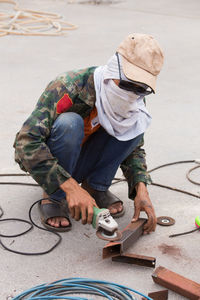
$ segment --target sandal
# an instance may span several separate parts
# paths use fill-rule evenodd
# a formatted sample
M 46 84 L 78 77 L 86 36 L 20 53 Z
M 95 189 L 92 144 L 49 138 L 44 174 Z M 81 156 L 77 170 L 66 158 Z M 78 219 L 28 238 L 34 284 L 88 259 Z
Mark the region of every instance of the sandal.
M 44 227 L 51 231 L 64 232 L 71 230 L 71 228 L 72 226 L 69 218 L 67 205 L 64 204 L 66 203 L 61 202 L 60 204 L 55 202 L 42 204 L 41 201 L 38 204 L 41 216 L 41 221 Z M 64 217 L 69 221 L 69 225 L 67 226 L 54 227 L 48 224 L 47 221 L 49 218 L 53 218 L 54 217 Z
M 86 181 L 85 180 L 82 184 L 82 188 L 84 188 L 95 200 L 99 208 L 107 208 L 113 204 L 117 203 L 119 202 L 123 204 L 123 201 L 122 201 L 116 196 L 108 190 L 106 191 L 97 191 L 90 187 Z M 125 211 L 124 205 L 122 211 L 112 214 L 111 212 L 112 217 L 117 218 L 118 218 L 124 215 Z

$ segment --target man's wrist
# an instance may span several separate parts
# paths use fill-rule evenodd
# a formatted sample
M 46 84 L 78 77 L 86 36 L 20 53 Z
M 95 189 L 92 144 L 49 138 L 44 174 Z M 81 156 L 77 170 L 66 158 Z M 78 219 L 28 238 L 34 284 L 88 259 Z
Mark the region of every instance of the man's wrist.
M 60 187 L 65 193 L 69 192 L 73 190 L 77 187 L 77 182 L 71 177 L 68 179 L 60 185 Z
M 146 186 L 144 182 L 138 182 L 135 186 L 136 192 L 137 194 L 144 193 L 148 193 L 147 190 Z

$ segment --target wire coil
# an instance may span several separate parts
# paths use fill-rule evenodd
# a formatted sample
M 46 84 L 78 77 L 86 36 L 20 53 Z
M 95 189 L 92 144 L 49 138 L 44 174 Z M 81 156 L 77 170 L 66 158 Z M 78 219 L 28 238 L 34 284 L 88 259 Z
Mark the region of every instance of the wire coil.
M 64 279 L 48 284 L 43 284 L 32 288 L 28 290 L 13 298 L 13 300 L 22 300 L 29 299 L 27 300 L 58 299 L 65 299 L 84 300 L 88 300 L 89 298 L 82 297 L 78 296 L 74 296 L 74 294 L 84 294 L 97 295 L 103 297 L 104 299 L 108 299 L 112 300 L 116 299 L 123 300 L 135 300 L 137 299 L 133 293 L 141 296 L 147 299 L 152 300 L 150 297 L 146 296 L 139 292 L 131 288 L 118 284 L 106 281 L 96 280 L 85 278 L 67 278 L 69 279 Z
M 10 34 L 28 36 L 56 36 L 65 34 L 67 30 L 72 30 L 77 29 L 77 26 L 69 22 L 61 20 L 62 16 L 54 13 L 38 11 L 20 8 L 18 3 L 13 0 L 0 0 L 0 4 L 3 3 L 8 3 L 14 5 L 14 12 L 0 12 L 0 37 Z

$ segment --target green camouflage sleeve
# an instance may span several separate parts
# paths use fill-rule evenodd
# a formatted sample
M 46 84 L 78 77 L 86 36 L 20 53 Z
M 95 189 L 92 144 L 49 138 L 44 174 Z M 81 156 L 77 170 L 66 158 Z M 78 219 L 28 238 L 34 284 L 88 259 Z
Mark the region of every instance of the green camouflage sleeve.
M 30 116 L 25 122 L 17 135 L 14 143 L 15 153 L 15 160 L 19 165 L 21 169 L 29 173 L 40 186 L 49 194 L 55 192 L 64 181 L 65 181 L 72 176 L 62 168 L 58 163 L 57 159 L 53 157 L 46 143 L 51 131 L 51 128 L 58 115 L 66 111 L 72 111 L 80 114 L 83 118 L 87 116 L 92 109 L 94 103 L 95 95 L 93 79 L 93 74 L 96 67 L 91 67 L 84 69 L 71 71 L 61 74 L 53 81 L 49 84 L 39 99 L 35 109 Z
M 50 130 L 53 123 L 56 118 L 56 105 L 59 99 L 66 93 L 68 93 L 65 86 L 61 80 L 55 80 L 50 83 L 40 98 L 33 112 L 25 122 L 16 137 L 14 145 L 15 149 L 15 161 L 18 162 L 22 170 L 29 172 L 34 179 L 49 195 L 58 189 L 60 184 L 67 180 L 70 176 L 58 163 L 56 158 L 52 156 L 50 151 L 46 144 L 47 139 L 50 134 Z
M 129 191 L 129 197 L 130 199 L 134 199 L 136 195 L 136 191 L 135 187 L 138 182 L 143 182 L 146 184 L 151 184 L 151 178 L 147 171 L 147 167 L 145 157 L 146 155 L 144 149 L 141 148 L 144 144 L 144 139 L 142 138 L 139 143 L 135 150 L 122 162 L 121 166 L 120 166 L 125 177 L 128 183 Z

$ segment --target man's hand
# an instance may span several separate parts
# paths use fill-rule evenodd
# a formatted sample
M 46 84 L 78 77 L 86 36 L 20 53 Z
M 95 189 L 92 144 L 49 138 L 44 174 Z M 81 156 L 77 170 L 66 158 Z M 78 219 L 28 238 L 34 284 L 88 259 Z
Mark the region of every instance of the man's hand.
M 97 206 L 95 200 L 90 195 L 87 191 L 80 187 L 78 183 L 72 178 L 67 179 L 64 183 L 60 185 L 61 189 L 66 193 L 66 199 L 68 203 L 69 210 L 72 217 L 73 218 L 78 221 L 78 220 L 82 219 L 82 223 L 85 224 L 87 223 L 90 224 L 92 223 L 93 213 L 93 206 Z
M 155 231 L 157 221 L 154 209 L 148 194 L 147 188 L 143 182 L 139 182 L 136 186 L 136 190 L 137 194 L 134 201 L 135 210 L 133 218 L 131 222 L 136 222 L 138 219 L 141 211 L 145 211 L 148 217 L 148 221 L 147 222 L 144 226 L 144 234 L 149 233 L 153 231 Z

